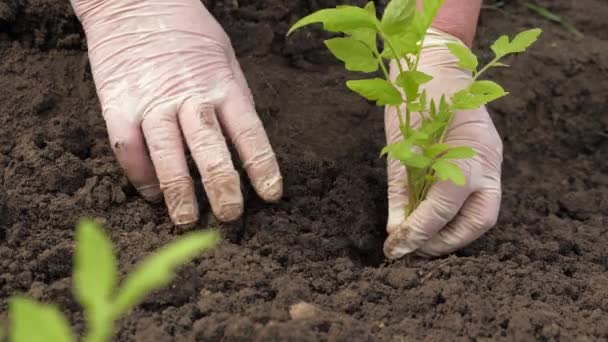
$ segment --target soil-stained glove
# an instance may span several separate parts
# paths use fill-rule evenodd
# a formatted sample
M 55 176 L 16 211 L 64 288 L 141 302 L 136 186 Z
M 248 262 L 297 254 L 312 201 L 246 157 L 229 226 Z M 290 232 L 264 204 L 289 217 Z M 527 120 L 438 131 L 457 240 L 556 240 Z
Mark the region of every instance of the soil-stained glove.
M 234 167 L 222 129 L 235 146 L 257 193 L 266 201 L 277 201 L 282 195 L 282 179 L 275 156 L 261 122 L 256 113 L 252 97 L 227 35 L 199 0 L 70 0 L 86 32 L 93 75 L 114 153 L 130 180 L 143 196 L 150 200 L 160 200 L 162 191 L 172 219 L 176 224 L 192 223 L 198 219 L 198 207 L 192 180 L 186 163 L 184 139 L 199 169 L 207 196 L 214 214 L 222 221 L 232 221 L 242 214 L 243 204 L 239 176 Z
M 477 154 L 474 158 L 455 161 L 464 171 L 467 181 L 466 186 L 460 187 L 448 181 L 436 183 L 430 190 L 426 198 L 412 214 L 405 219 L 404 209 L 408 201 L 407 176 L 404 168 L 399 162 L 388 158 L 388 185 L 389 215 L 387 227 L 389 236 L 385 242 L 384 251 L 387 258 L 394 259 L 413 252 L 426 256 L 436 256 L 449 253 L 465 246 L 478 238 L 496 224 L 501 200 L 501 182 L 502 142 L 485 107 L 475 110 L 457 112 L 446 136 L 446 143 L 456 146 L 466 145 L 475 149 Z M 457 60 L 443 44 L 449 42 L 459 42 L 458 39 L 443 32 L 431 29 L 425 42 L 418 69 L 435 78 L 424 86 L 428 96 L 438 101 L 444 93 L 447 99 L 456 92 L 467 87 L 472 81 L 472 76 L 469 72 L 459 68 Z M 392 143 L 401 139 L 397 114 L 394 108 L 385 110 L 385 128 L 388 142 Z M 391 65 L 391 77 L 396 77 L 398 73 L 396 65 Z M 412 115 L 412 124 L 417 125 L 420 121 L 420 115 Z

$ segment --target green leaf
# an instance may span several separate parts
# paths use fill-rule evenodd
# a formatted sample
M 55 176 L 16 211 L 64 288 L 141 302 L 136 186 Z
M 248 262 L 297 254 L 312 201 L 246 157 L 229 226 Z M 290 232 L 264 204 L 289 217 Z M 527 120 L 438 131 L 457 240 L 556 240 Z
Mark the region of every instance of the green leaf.
M 377 40 L 377 34 L 374 30 L 368 29 L 358 29 L 348 33 L 352 38 L 364 44 L 373 52 L 378 53 Z
M 117 316 L 131 309 L 139 303 L 145 295 L 170 283 L 174 277 L 174 274 L 177 268 L 190 261 L 202 252 L 215 246 L 220 241 L 220 236 L 218 232 L 214 231 L 191 233 L 164 247 L 145 260 L 128 276 L 119 292 L 114 305 L 114 314 Z
M 347 70 L 352 71 L 357 71 L 369 73 L 377 71 L 379 67 L 378 61 L 374 56 L 372 50 L 362 42 L 351 38 L 334 38 L 325 41 L 325 44 L 335 57 L 344 62 Z
M 420 169 L 426 168 L 431 165 L 432 161 L 431 159 L 421 154 L 413 153 L 412 155 L 406 158 L 402 159 L 400 159 L 400 162 L 407 167 L 413 168 Z
M 414 152 L 412 149 L 413 145 L 409 142 L 405 141 L 401 141 L 384 147 L 381 153 L 381 156 L 387 154 L 392 158 L 400 161 L 403 165 L 414 168 L 424 168 L 430 166 L 431 160 L 425 156 Z
M 525 52 L 524 51 L 528 48 L 536 41 L 542 32 L 542 30 L 538 28 L 524 31 L 516 35 L 510 43 L 508 36 L 504 35 L 499 38 L 491 47 L 492 51 L 495 53 L 498 58 L 505 56 L 509 54 Z
M 430 136 L 426 132 L 412 128 L 410 128 L 406 130 L 407 134 L 405 135 L 409 138 L 406 139 L 406 143 L 407 143 L 420 146 L 425 146 L 429 144 Z M 402 130 L 403 132 L 403 127 Z
M 432 168 L 436 173 L 440 180 L 450 180 L 455 184 L 463 187 L 466 183 L 466 179 L 461 169 L 455 164 L 445 160 L 441 159 L 432 164 Z
M 396 80 L 396 84 L 403 88 L 405 92 L 408 101 L 412 101 L 417 99 L 419 95 L 418 93 L 420 85 L 425 84 L 433 79 L 433 77 L 427 74 L 420 71 L 404 71 L 398 75 Z
M 302 18 L 289 29 L 288 35 L 300 28 L 315 23 L 322 23 L 325 30 L 331 32 L 343 32 L 347 33 L 357 29 L 368 28 L 377 31 L 380 24 L 376 16 L 371 14 L 368 10 L 355 6 L 341 6 L 336 8 L 320 10 Z
M 32 300 L 22 297 L 14 297 L 9 300 L 9 314 L 12 325 L 10 331 L 10 341 L 15 342 L 69 342 L 74 340 L 71 330 L 66 319 L 58 309 L 52 306 L 42 304 Z
M 93 330 L 101 332 L 111 330 L 111 296 L 115 288 L 117 280 L 117 264 L 111 242 L 104 233 L 102 228 L 92 220 L 82 220 L 78 225 L 76 234 L 77 244 L 74 256 L 74 285 L 76 297 L 85 309 L 86 318 Z
M 431 121 L 435 121 L 437 110 L 436 104 L 434 100 L 432 99 L 431 98 L 430 104 L 430 108 L 429 113 L 431 120 Z
M 428 157 L 433 159 L 450 148 L 451 146 L 448 144 L 443 143 L 440 143 L 432 145 L 431 146 L 426 149 L 425 148 L 424 154 Z
M 431 136 L 438 132 L 442 129 L 448 124 L 439 120 L 433 120 L 422 125 L 421 130 L 423 132 L 430 136 Z
M 516 35 L 510 45 L 513 52 L 518 53 L 526 51 L 529 47 L 537 41 L 539 37 L 542 32 L 542 30 L 538 28 L 524 31 Z
M 377 33 L 375 29 L 363 28 L 359 28 L 346 33 L 354 39 L 363 43 L 370 48 L 373 52 L 378 53 L 377 42 Z M 374 2 L 370 1 L 364 8 L 367 12 L 368 11 L 371 15 L 376 16 L 376 9 L 374 3 Z
M 424 31 L 421 32 L 426 32 L 430 27 L 432 23 L 437 15 L 438 11 L 442 6 L 444 2 L 443 0 L 425 0 L 422 4 L 423 8 L 421 17 L 423 26 L 421 27 Z
M 427 109 L 427 94 L 426 90 L 423 90 L 420 94 L 419 101 L 422 108 L 421 110 L 424 111 L 428 110 Z
M 419 35 L 420 39 L 424 37 L 427 31 L 431 26 L 432 23 L 437 15 L 439 9 L 443 4 L 444 0 L 424 0 L 422 3 L 422 11 L 416 11 L 413 21 L 413 25 Z
M 404 141 L 401 141 L 387 146 L 382 150 L 382 154 L 389 154 L 393 159 L 400 160 L 408 158 L 413 155 L 412 148 L 411 144 Z
M 110 298 L 115 288 L 117 280 L 117 263 L 113 252 L 113 248 L 110 241 L 104 233 L 101 227 L 91 220 L 82 220 L 78 225 L 76 234 L 77 244 L 74 256 L 74 280 L 75 294 L 79 301 L 84 307 L 88 317 L 93 322 L 99 322 L 107 317 L 109 310 Z
M 376 9 L 375 4 L 373 1 L 369 1 L 363 8 L 369 13 L 374 16 L 376 16 Z
M 371 101 L 376 101 L 376 105 L 380 106 L 389 105 L 400 105 L 402 101 L 401 95 L 397 89 L 390 82 L 380 78 L 373 78 L 375 79 L 355 80 L 347 81 L 346 83 L 348 88 Z
M 497 58 L 503 57 L 504 56 L 510 53 L 510 44 L 509 37 L 506 35 L 502 35 L 497 39 L 491 47 L 491 49 L 495 54 Z
M 386 59 L 400 59 L 404 57 L 409 54 L 416 54 L 419 48 L 418 41 L 419 41 L 418 36 L 415 32 L 409 31 L 402 34 L 396 35 L 385 35 L 385 47 L 382 53 L 382 57 Z M 394 54 L 391 48 L 391 46 L 395 50 Z
M 450 148 L 445 154 L 441 156 L 441 159 L 466 159 L 474 157 L 476 154 L 475 150 L 473 148 L 466 146 L 457 146 L 459 147 Z
M 391 0 L 386 7 L 381 22 L 381 29 L 383 34 L 392 35 L 396 35 L 401 34 L 407 31 L 408 27 L 414 16 L 416 9 L 416 0 Z
M 452 98 L 452 103 L 455 110 L 467 110 L 480 108 L 482 106 L 499 98 L 508 95 L 501 86 L 492 81 L 482 80 L 484 81 L 477 81 L 470 85 L 469 88 L 457 92 Z
M 413 146 L 409 141 L 401 141 L 389 145 L 383 148 L 380 156 L 387 154 L 392 158 L 400 161 L 404 165 L 409 167 L 421 169 L 427 167 L 432 163 L 431 159 L 421 154 L 416 153 L 412 150 Z
M 400 149 L 405 148 L 409 151 L 411 149 L 411 145 L 407 144 L 403 141 L 399 141 L 399 142 L 387 145 L 381 151 L 380 157 L 381 155 L 381 157 L 388 154 L 392 153 L 397 150 Z
M 460 67 L 472 72 L 476 71 L 479 63 L 477 58 L 472 52 L 472 51 L 465 46 L 461 44 L 457 43 L 446 43 L 447 47 L 454 56 L 458 58 Z

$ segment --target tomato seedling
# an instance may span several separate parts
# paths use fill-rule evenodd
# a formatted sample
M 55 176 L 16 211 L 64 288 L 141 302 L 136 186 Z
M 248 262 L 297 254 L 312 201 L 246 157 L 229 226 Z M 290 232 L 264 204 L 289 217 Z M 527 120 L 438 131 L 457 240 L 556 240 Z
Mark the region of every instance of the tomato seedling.
M 473 158 L 477 153 L 470 146 L 451 146 L 445 143 L 445 138 L 455 113 L 461 110 L 476 109 L 508 94 L 498 83 L 479 79 L 490 68 L 508 66 L 500 62 L 507 55 L 523 52 L 535 42 L 541 33 L 540 29 L 527 30 L 518 34 L 511 40 L 506 36 L 501 36 L 491 47 L 496 57 L 480 69 L 478 59 L 468 47 L 458 43 L 448 43 L 447 48 L 458 60 L 460 67 L 472 73 L 473 81 L 465 88 L 457 92 L 448 99 L 444 95 L 439 99 L 429 99 L 422 86 L 433 80 L 432 76 L 418 70 L 419 62 L 426 35 L 443 2 L 442 0 L 425 0 L 420 11 L 416 6 L 416 0 L 393 0 L 388 3 L 381 18 L 377 17 L 374 3 L 370 2 L 364 7 L 345 5 L 317 11 L 299 20 L 290 28 L 288 35 L 294 31 L 310 24 L 321 23 L 326 31 L 344 35 L 326 40 L 325 44 L 334 56 L 344 62 L 346 70 L 367 73 L 375 73 L 380 69 L 384 77 L 347 81 L 345 86 L 379 106 L 390 106 L 395 108 L 400 124 L 401 140 L 383 148 L 381 154 L 397 160 L 406 168 L 409 199 L 405 212 L 407 217 L 426 196 L 432 184 L 438 181 L 450 181 L 463 187 L 466 181 L 464 173 L 453 160 Z M 395 80 L 391 79 L 385 64 L 387 60 L 395 60 L 399 73 Z M 412 127 L 412 113 L 419 113 L 422 119 L 419 127 Z M 382 40 L 384 48 L 378 48 L 378 37 Z
M 125 278 L 118 290 L 118 277 L 117 263 L 111 242 L 98 225 L 90 220 L 83 220 L 77 227 L 77 243 L 74 259 L 74 267 L 73 282 L 75 295 L 82 306 L 87 324 L 87 331 L 83 341 L 90 342 L 101 342 L 109 340 L 112 335 L 114 321 L 140 303 L 144 296 L 155 290 L 167 285 L 172 281 L 176 269 L 217 244 L 220 238 L 218 233 L 214 231 L 192 233 L 164 247 L 146 259 Z M 75 337 L 66 319 L 56 307 L 20 296 L 15 296 L 9 300 L 9 316 L 11 323 L 9 331 L 9 342 L 68 342 L 75 341 Z

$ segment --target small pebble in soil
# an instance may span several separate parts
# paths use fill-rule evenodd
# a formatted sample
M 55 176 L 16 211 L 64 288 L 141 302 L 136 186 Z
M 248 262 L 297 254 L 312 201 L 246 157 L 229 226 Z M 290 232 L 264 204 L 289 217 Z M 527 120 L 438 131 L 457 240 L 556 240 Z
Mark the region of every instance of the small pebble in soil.
M 292 320 L 302 320 L 311 319 L 319 316 L 323 312 L 315 306 L 309 303 L 304 302 L 300 302 L 291 306 L 289 310 L 289 314 Z

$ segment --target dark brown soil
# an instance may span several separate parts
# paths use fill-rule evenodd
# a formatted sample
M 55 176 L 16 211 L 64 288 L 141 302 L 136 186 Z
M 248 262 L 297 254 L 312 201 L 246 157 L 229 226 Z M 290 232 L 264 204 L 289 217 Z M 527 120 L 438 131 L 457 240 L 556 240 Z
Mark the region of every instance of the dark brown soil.
M 586 35 L 582 40 L 526 10 L 523 1 L 507 1 L 502 10 L 484 9 L 477 43 L 484 50 L 497 35 L 537 26 L 546 29 L 541 41 L 531 52 L 512 61 L 513 68 L 492 74 L 512 95 L 492 106 L 492 114 L 505 142 L 504 199 L 499 225 L 478 241 L 456 254 L 438 260 L 405 259 L 386 265 L 381 251 L 386 213 L 385 162 L 377 157 L 383 142 L 382 113 L 344 88 L 345 72 L 323 51 L 319 33 L 299 33 L 287 41 L 283 36 L 290 22 L 312 10 L 337 4 L 338 0 L 241 0 L 238 8 L 207 1 L 232 38 L 278 156 L 286 181 L 286 197 L 277 205 L 262 204 L 247 186 L 247 212 L 241 223 L 221 226 L 228 239 L 222 246 L 181 270 L 173 286 L 150 296 L 144 304 L 118 323 L 117 341 L 270 340 L 315 341 L 413 341 L 417 340 L 608 341 L 608 88 L 608 7 L 605 0 L 538 0 L 569 20 Z M 7 297 L 19 292 L 57 303 L 79 329 L 83 328 L 82 314 L 71 293 L 71 260 L 75 222 L 84 215 L 102 218 L 118 250 L 123 273 L 156 248 L 174 239 L 177 233 L 162 205 L 150 205 L 135 194 L 112 156 L 91 78 L 83 36 L 67 0 L 5 0 L 0 3 L 0 291 L 0 312 L 5 312 Z M 319 311 L 310 319 L 290 318 L 290 305 L 302 301 L 314 304 Z

